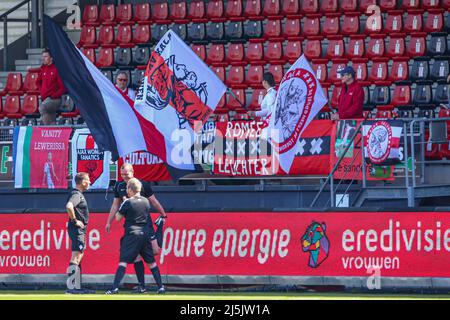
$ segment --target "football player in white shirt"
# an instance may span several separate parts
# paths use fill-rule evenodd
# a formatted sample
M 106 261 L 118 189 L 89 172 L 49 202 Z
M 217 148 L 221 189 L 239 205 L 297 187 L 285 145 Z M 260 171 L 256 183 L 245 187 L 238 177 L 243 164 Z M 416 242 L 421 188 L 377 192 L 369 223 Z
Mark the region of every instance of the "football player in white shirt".
M 277 93 L 275 89 L 275 83 L 274 78 L 272 73 L 266 72 L 263 76 L 262 86 L 266 89 L 267 93 L 266 94 L 260 103 L 261 107 L 261 111 L 249 111 L 248 114 L 252 117 L 259 117 L 263 120 L 269 120 L 271 115 L 274 110 L 276 102 L 276 95 Z
M 116 80 L 116 86 L 126 95 L 132 100 L 134 101 L 136 96 L 134 90 L 130 88 L 129 89 L 127 85 L 128 83 L 128 74 L 125 72 L 121 71 L 117 73 Z

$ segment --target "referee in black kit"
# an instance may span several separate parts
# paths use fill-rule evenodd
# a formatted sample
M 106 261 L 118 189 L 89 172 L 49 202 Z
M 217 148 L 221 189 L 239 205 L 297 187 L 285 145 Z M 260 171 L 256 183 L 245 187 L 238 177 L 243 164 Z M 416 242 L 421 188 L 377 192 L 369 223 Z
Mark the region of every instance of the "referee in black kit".
M 156 265 L 151 243 L 151 239 L 152 233 L 149 227 L 151 224 L 151 218 L 149 214 L 150 208 L 150 204 L 147 198 L 141 196 L 142 183 L 137 178 L 130 178 L 127 184 L 127 193 L 129 198 L 124 201 L 120 207 L 119 211 L 115 215 L 116 220 L 120 221 L 125 218 L 124 228 L 125 232 L 120 244 L 120 260 L 118 268 L 116 272 L 112 289 L 105 292 L 105 294 L 117 294 L 119 291 L 119 286 L 125 274 L 127 265 L 135 262 L 136 258 L 140 255 L 154 275 L 158 288 L 157 293 L 164 293 L 165 291 L 160 274 L 159 269 Z
M 66 209 L 69 217 L 68 227 L 68 233 L 72 243 L 71 250 L 72 250 L 72 254 L 68 270 L 67 289 L 66 293 L 74 294 L 87 293 L 94 293 L 94 291 L 81 288 L 81 263 L 86 245 L 86 233 L 89 217 L 89 211 L 87 202 L 82 193 L 88 190 L 91 182 L 88 173 L 80 172 L 74 178 L 76 186 L 69 194 L 66 205 Z
M 164 221 L 167 217 L 167 215 L 164 209 L 155 196 L 149 183 L 144 181 L 139 180 L 142 185 L 140 195 L 148 199 L 149 203 L 159 212 L 160 216 L 156 219 L 155 223 L 157 227 L 156 232 L 154 231 L 151 219 L 149 219 L 149 226 L 151 234 L 151 242 L 154 256 L 159 254 L 162 244 Z M 123 181 L 117 182 L 114 188 L 114 198 L 107 221 L 105 228 L 106 232 L 109 233 L 111 229 L 111 224 L 120 206 L 128 197 L 127 188 L 127 184 L 130 179 L 134 178 L 134 171 L 133 166 L 129 163 L 124 163 L 119 170 Z M 138 279 L 139 285 L 134 290 L 135 293 L 145 293 L 145 267 L 139 255 L 134 262 L 134 268 Z M 156 262 L 152 264 L 151 271 L 156 283 L 158 277 L 160 277 Z

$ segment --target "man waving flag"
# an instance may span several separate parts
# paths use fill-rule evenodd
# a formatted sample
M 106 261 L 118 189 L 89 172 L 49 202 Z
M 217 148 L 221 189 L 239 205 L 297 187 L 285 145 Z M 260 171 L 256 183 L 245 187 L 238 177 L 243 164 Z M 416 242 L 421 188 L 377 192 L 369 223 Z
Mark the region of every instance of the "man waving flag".
M 286 172 L 289 172 L 297 150 L 297 144 L 302 133 L 318 113 L 328 102 L 320 84 L 315 75 L 306 58 L 302 55 L 291 67 L 282 79 L 277 94 L 275 111 L 271 116 L 268 128 L 274 149 L 279 156 L 280 167 Z
M 118 90 L 76 47 L 69 39 L 66 33 L 49 16 L 44 16 L 44 27 L 52 56 L 66 88 L 89 128 L 100 150 L 110 150 L 114 160 L 136 151 L 145 150 L 157 156 L 169 165 L 179 169 L 194 170 L 192 159 L 186 155 L 194 140 L 192 136 L 195 121 L 199 121 L 199 129 L 213 111 L 226 89 L 224 85 L 188 46 L 182 42 L 174 32 L 168 31 L 158 44 L 149 62 L 145 80 L 139 92 L 136 104 Z

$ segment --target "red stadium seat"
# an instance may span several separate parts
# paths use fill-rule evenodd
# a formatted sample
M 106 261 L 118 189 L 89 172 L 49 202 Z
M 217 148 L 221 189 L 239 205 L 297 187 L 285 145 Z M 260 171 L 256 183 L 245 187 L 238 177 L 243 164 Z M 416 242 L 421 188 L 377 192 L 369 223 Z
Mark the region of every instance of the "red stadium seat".
M 359 33 L 360 22 L 359 17 L 359 13 L 346 13 L 343 19 L 341 30 L 342 35 L 355 35 Z
M 23 94 L 22 85 L 22 74 L 20 73 L 9 73 L 6 82 L 5 87 L 1 93 L 0 91 L 0 96 L 3 96 L 7 94 L 16 95 L 21 95 Z
M 426 32 L 439 32 L 442 30 L 443 26 L 443 12 L 445 11 L 438 9 L 433 9 L 435 10 L 430 10 L 428 11 L 428 15 L 425 23 L 424 30 Z
M 116 25 L 115 16 L 115 5 L 111 4 L 105 4 L 101 6 L 99 19 L 102 25 L 106 26 L 107 25 L 111 26 L 112 25 Z
M 367 13 L 367 8 L 368 10 L 369 6 L 374 5 L 376 6 L 377 4 L 377 0 L 359 0 L 359 11 L 363 13 Z M 373 12 L 369 12 L 369 14 L 371 13 Z
M 305 1 L 300 1 L 301 3 L 301 13 L 306 15 L 313 14 L 318 12 L 319 8 L 318 0 L 303 0 Z
M 318 60 L 314 60 L 311 66 L 316 76 L 316 77 L 321 84 L 326 83 L 328 79 L 327 60 L 321 59 L 316 59 Z
M 215 66 L 224 66 L 228 64 L 225 61 L 225 49 L 223 44 L 211 44 L 210 48 L 209 48 L 206 60 L 207 63 L 212 65 Z
M 393 92 L 391 103 L 395 106 L 401 106 L 410 105 L 411 103 L 411 89 L 409 85 L 398 85 L 394 87 Z
M 142 24 L 144 25 L 139 24 L 134 28 L 133 33 L 133 43 L 138 44 L 145 44 L 150 42 L 151 40 L 151 30 L 149 25 L 147 24 Z
M 342 37 L 336 36 L 338 37 L 329 37 L 328 47 L 326 53 L 326 58 L 332 59 L 336 58 L 340 58 L 344 57 L 344 41 Z
M 382 12 L 385 12 L 391 10 L 396 10 L 397 0 L 379 0 L 379 5 Z
M 391 57 L 396 57 L 403 56 L 405 52 L 405 47 L 404 36 L 391 36 L 389 39 L 386 52 L 386 56 Z
M 404 31 L 407 33 L 415 32 L 419 32 L 422 31 L 423 26 L 421 25 L 423 24 L 422 20 L 423 10 L 410 10 L 407 14 L 407 15 L 404 21 Z
M 207 10 L 206 15 L 211 21 L 218 22 L 223 22 L 227 20 L 224 17 L 224 5 L 222 0 L 212 0 L 207 2 Z
M 417 57 L 424 56 L 426 51 L 426 39 L 425 41 L 426 34 L 424 33 L 418 33 L 416 34 L 412 34 L 410 37 L 409 44 L 408 42 L 406 52 L 409 57 Z
M 405 57 L 407 58 L 394 58 L 389 74 L 389 78 L 388 79 L 393 82 L 400 81 L 404 81 L 408 80 L 409 74 L 408 64 L 409 58 Z
M 232 92 L 234 93 L 234 97 L 232 94 L 228 94 L 227 108 L 230 110 L 239 110 L 245 108 L 246 102 L 246 98 L 245 91 L 242 89 L 233 89 Z
M 99 20 L 99 16 L 98 7 L 95 5 L 86 5 L 83 11 L 82 20 L 83 27 L 84 26 L 97 26 L 101 23 L 97 20 Z
M 98 46 L 96 42 L 97 41 L 96 36 L 96 28 L 93 26 L 83 26 L 81 30 L 80 37 L 80 39 L 77 45 L 77 47 L 93 48 L 97 48 Z
M 20 107 L 21 105 L 20 100 L 20 96 L 16 95 L 7 95 L 5 101 L 3 108 L 3 112 L 6 116 L 8 118 L 12 118 L 16 119 L 22 117 L 22 115 L 20 112 Z
M 232 43 L 227 46 L 226 60 L 229 64 L 236 65 L 245 65 L 246 63 L 244 60 L 244 45 L 241 43 Z
M 205 4 L 203 0 L 198 0 L 194 1 L 189 2 L 189 8 L 187 17 L 193 21 L 194 22 L 206 22 L 207 20 L 205 17 L 206 13 L 205 6 Z
M 40 93 L 40 89 L 37 82 L 38 77 L 38 73 L 36 72 L 30 72 L 30 71 L 26 74 L 23 85 L 23 89 L 26 93 L 31 94 L 38 94 Z M 86 50 L 90 50 L 95 51 L 92 49 L 84 49 Z
M 314 59 L 321 58 L 322 54 L 322 52 L 321 41 L 318 39 L 314 39 L 310 38 L 306 40 L 304 51 L 305 57 L 309 60 Z
M 387 59 L 381 59 L 383 60 L 379 60 L 373 61 L 373 62 L 369 76 L 369 80 L 373 82 L 378 81 L 385 81 L 387 78 L 388 71 L 387 64 Z
M 425 143 L 426 141 L 425 148 L 425 159 L 428 160 L 441 160 L 440 144 L 434 143 L 432 143 L 430 139 L 429 130 L 425 130 Z
M 343 12 L 349 12 L 356 11 L 357 7 L 357 0 L 341 0 L 340 3 L 340 11 Z
M 387 34 L 403 32 L 403 28 L 402 11 L 397 10 L 395 11 L 389 11 L 386 15 L 383 32 Z
M 440 5 L 439 0 L 422 0 L 422 4 L 421 7 L 426 10 L 430 11 L 430 9 L 439 9 L 440 7 Z
M 136 4 L 135 7 L 134 21 L 141 25 L 146 24 L 151 24 L 151 8 L 149 3 L 143 3 L 141 4 Z
M 369 58 L 373 58 L 382 57 L 385 55 L 385 45 L 384 40 L 385 36 L 384 35 L 378 36 L 372 35 L 368 43 L 367 48 L 367 55 Z
M 347 65 L 346 61 L 341 59 L 336 59 L 335 61 L 334 59 L 330 69 L 328 77 L 329 81 L 330 81 L 335 84 L 340 84 L 341 82 L 341 75 L 337 72 L 345 68 Z
M 296 18 L 287 18 L 283 24 L 283 29 L 282 34 L 283 38 L 290 40 L 296 40 L 300 39 L 301 26 L 300 19 Z
M 403 11 L 408 11 L 420 8 L 420 0 L 397 0 L 401 3 L 400 8 L 401 9 L 405 10 Z
M 114 64 L 114 50 L 111 48 L 102 48 L 104 47 L 100 48 L 98 53 L 97 55 L 96 66 L 99 68 L 108 68 L 113 66 Z
M 132 30 L 130 25 L 120 25 L 118 27 L 116 40 L 117 44 L 121 47 L 134 47 L 134 45 L 132 42 Z
M 21 109 L 21 113 L 25 115 L 30 115 L 34 114 L 35 115 L 39 113 L 38 108 L 38 103 L 39 103 L 37 95 L 28 94 L 24 96 L 24 97 Z
M 244 20 L 243 13 L 243 9 L 242 0 L 229 0 L 227 3 L 225 11 L 225 16 L 230 19 L 237 20 Z
M 95 64 L 95 49 L 91 48 L 82 48 L 81 50 L 84 55 L 88 58 L 91 63 Z
M 264 48 L 263 43 L 258 42 L 256 43 L 250 42 L 247 47 L 247 49 L 245 55 L 245 59 L 248 63 L 255 64 L 265 64 L 265 61 L 263 60 L 264 52 Z
M 336 35 L 340 33 L 339 30 L 339 22 L 340 14 L 327 14 L 325 18 L 324 22 L 322 26 L 322 32 L 325 36 Z
M 297 17 L 299 16 L 300 10 L 300 5 L 299 1 L 295 0 L 282 0 L 281 9 L 281 14 L 288 17 L 292 16 Z
M 244 82 L 245 78 L 245 70 L 243 66 L 231 66 L 228 71 L 227 73 L 226 80 L 228 85 L 233 88 L 246 88 L 246 86 Z
M 354 36 L 350 36 L 350 39 L 347 48 L 346 52 L 346 56 L 351 59 L 360 58 L 365 57 L 365 49 L 364 42 L 365 36 L 363 35 L 356 35 Z
M 338 8 L 338 0 L 324 0 L 320 1 L 320 12 L 327 13 L 332 13 L 337 12 Z
M 169 18 L 178 24 L 184 24 L 189 22 L 189 20 L 187 20 L 187 5 L 186 1 L 177 1 L 170 4 L 170 8 L 169 13 L 170 11 Z
M 114 38 L 114 27 L 110 26 L 111 25 L 101 26 L 99 33 L 98 39 L 97 40 L 98 44 L 102 46 L 103 47 L 114 47 L 116 46 Z
M 292 64 L 300 57 L 302 53 L 302 49 L 301 42 L 297 40 L 298 41 L 290 41 L 288 40 L 285 45 L 283 49 L 283 59 L 287 61 L 291 64 Z
M 388 119 L 392 118 L 392 111 L 390 110 L 378 110 L 375 117 L 377 118 L 375 119 Z
M 320 15 L 314 14 L 313 14 L 306 16 L 303 20 L 304 25 L 303 23 L 302 35 L 308 37 L 312 36 L 316 36 L 320 34 Z
M 249 87 L 256 88 L 262 88 L 262 84 L 263 78 L 264 69 L 262 65 L 250 65 L 246 74 L 245 81 L 245 82 Z
M 160 2 L 162 3 L 156 3 L 152 4 L 151 10 L 152 14 L 152 20 L 153 20 L 158 24 L 168 24 L 170 23 L 169 14 L 169 7 L 168 3 Z
M 332 90 L 331 99 L 330 98 L 331 105 L 333 108 L 337 108 L 339 103 L 339 98 L 342 88 L 343 87 L 339 85 L 335 85 Z
M 263 32 L 263 36 L 265 39 L 269 39 L 273 40 L 274 38 L 279 39 L 280 39 L 281 33 L 281 20 L 269 20 L 271 19 L 267 20 L 266 21 Z
M 370 35 L 379 34 L 383 28 L 383 20 L 382 16 L 375 13 L 370 13 L 367 17 L 365 24 L 364 31 L 364 33 Z
M 367 79 L 368 79 L 367 62 L 364 60 L 360 60 L 356 59 L 353 63 L 353 65 L 352 66 L 355 71 L 355 77 L 358 82 L 362 85 L 366 85 L 369 83 L 366 83 Z
M 266 49 L 264 53 L 264 58 L 271 64 L 282 64 L 285 62 L 281 60 L 283 56 L 282 49 L 282 43 L 280 42 L 273 41 L 269 41 L 267 45 Z
M 278 0 L 271 0 L 267 1 L 268 0 L 264 1 L 263 12 L 262 11 L 263 16 L 268 17 L 275 17 L 277 18 L 281 17 L 280 14 L 280 1 Z
M 132 25 L 134 24 L 133 17 L 133 12 L 132 5 L 130 4 L 121 4 L 116 7 L 116 22 L 117 22 L 121 25 Z
M 193 44 L 192 49 L 202 61 L 205 61 L 206 59 L 206 50 L 205 45 L 194 45 Z
M 217 66 L 212 68 L 213 71 L 220 80 L 225 83 L 225 68 L 222 66 Z
M 284 72 L 283 65 L 269 65 L 267 69 L 267 71 L 273 74 L 275 83 L 277 86 L 280 83 L 284 75 Z
M 251 101 L 249 107 L 250 110 L 261 110 L 260 103 L 266 94 L 266 90 L 264 89 L 254 89 L 251 96 Z
M 265 17 L 261 15 L 262 9 L 261 4 L 261 0 L 248 0 L 245 2 L 244 15 L 244 16 L 251 20 L 263 20 Z

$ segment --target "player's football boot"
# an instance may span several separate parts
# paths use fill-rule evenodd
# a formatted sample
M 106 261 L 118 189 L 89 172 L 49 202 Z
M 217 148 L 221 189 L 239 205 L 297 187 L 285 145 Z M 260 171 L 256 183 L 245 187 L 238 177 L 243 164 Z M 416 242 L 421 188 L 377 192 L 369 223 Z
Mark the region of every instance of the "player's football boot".
M 112 289 L 108 290 L 104 293 L 108 295 L 113 294 L 117 294 L 119 293 L 119 289 L 117 288 Z
M 165 294 L 166 292 L 165 288 L 164 287 L 160 287 L 159 289 L 158 287 L 157 294 Z
M 133 288 L 132 293 L 137 294 L 143 294 L 147 292 L 147 291 L 144 287 L 140 286 L 137 286 Z

